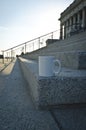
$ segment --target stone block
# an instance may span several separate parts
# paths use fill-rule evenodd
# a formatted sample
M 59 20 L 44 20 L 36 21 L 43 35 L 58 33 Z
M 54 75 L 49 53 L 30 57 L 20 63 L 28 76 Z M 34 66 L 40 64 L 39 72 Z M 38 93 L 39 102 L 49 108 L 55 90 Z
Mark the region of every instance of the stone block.
M 21 59 L 20 58 L 20 62 L 21 66 L 24 76 L 28 83 L 29 90 L 31 94 L 31 96 L 36 107 L 37 108 L 47 108 L 53 106 L 55 106 L 63 104 L 86 103 L 86 71 L 79 71 L 78 73 L 78 69 L 75 73 L 75 71 L 69 71 L 65 70 L 67 71 L 62 70 L 62 72 L 58 75 L 50 77 L 40 77 L 38 74 L 38 64 L 27 60 Z
M 52 77 L 50 78 L 40 78 L 39 81 L 39 102 L 40 106 L 44 107 L 45 105 L 45 107 L 48 106 L 52 106 L 64 104 L 68 104 L 81 103 L 86 103 L 86 87 L 85 89 L 86 83 L 86 78 L 76 77 Z

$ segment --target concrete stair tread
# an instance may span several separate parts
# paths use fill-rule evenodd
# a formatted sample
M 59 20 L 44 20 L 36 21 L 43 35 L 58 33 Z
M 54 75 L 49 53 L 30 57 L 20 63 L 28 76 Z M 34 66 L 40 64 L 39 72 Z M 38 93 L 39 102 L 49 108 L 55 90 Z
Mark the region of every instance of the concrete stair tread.
M 62 77 L 82 77 L 86 78 L 86 70 L 81 69 L 83 70 L 71 69 L 64 67 L 63 68 L 62 66 L 61 71 L 59 74 L 55 73 L 56 78 L 57 76 Z M 31 71 L 35 73 L 35 75 L 39 76 L 38 73 L 38 61 L 29 59 L 21 58 L 20 58 L 22 62 L 23 62 L 29 67 L 31 68 L 29 69 L 33 70 Z M 57 67 L 56 69 L 58 69 Z
M 38 56 L 43 55 L 52 55 L 56 57 L 56 58 L 61 60 L 63 65 L 61 66 L 66 67 L 67 67 L 75 69 L 86 69 L 86 62 L 85 64 L 86 59 L 85 61 L 86 57 L 85 59 L 86 55 L 86 30 L 85 32 L 83 32 L 79 34 L 72 36 L 70 38 L 62 40 L 58 40 L 58 41 L 47 46 L 43 48 L 38 49 L 40 50 L 35 50 L 35 51 L 30 53 L 24 56 L 27 58 L 38 59 Z M 83 53 L 80 53 L 78 52 L 82 52 Z M 83 51 L 84 52 L 85 52 L 84 54 Z
M 50 48 L 52 45 L 52 48 L 62 46 L 68 45 L 77 44 L 77 42 L 79 42 L 86 41 L 86 30 L 85 32 L 75 35 L 63 40 L 60 40 L 54 43 L 54 47 L 53 44 L 50 44 Z
M 86 79 L 86 70 L 78 70 L 65 68 L 63 67 L 60 73 L 59 72 L 59 76 L 72 77 L 85 77 Z
M 64 104 L 81 103 L 86 103 L 86 87 L 85 89 L 86 83 L 86 71 L 82 70 L 75 70 L 66 68 L 62 68 L 61 72 L 58 75 L 49 77 L 43 77 L 38 75 L 38 65 L 37 61 L 29 60 L 21 58 L 20 59 L 21 66 L 24 74 L 24 76 L 28 83 L 30 87 L 30 92 L 37 107 L 46 107 L 50 105 L 51 106 L 60 104 Z

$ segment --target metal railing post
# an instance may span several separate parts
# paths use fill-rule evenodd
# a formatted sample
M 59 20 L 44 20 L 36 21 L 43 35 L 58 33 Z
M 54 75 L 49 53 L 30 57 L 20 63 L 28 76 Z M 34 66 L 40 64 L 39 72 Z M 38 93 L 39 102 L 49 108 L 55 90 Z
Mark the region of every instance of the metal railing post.
M 51 38 L 53 39 L 53 31 L 51 34 Z
M 40 36 L 38 39 L 39 48 L 37 49 L 40 49 Z
M 33 52 L 34 50 L 34 41 L 33 43 Z
M 3 65 L 4 63 L 4 51 L 2 51 L 3 59 L 2 60 Z
M 13 54 L 12 50 L 13 51 L 11 47 L 11 63 L 12 61 L 12 52 Z
M 7 53 L 7 62 L 8 60 L 8 51 Z
M 26 42 L 25 44 L 25 54 L 26 52 Z

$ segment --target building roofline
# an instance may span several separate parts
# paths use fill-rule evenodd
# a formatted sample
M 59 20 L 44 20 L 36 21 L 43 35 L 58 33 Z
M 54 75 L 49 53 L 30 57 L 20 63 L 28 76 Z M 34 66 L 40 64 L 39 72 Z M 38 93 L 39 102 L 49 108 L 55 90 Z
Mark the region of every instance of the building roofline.
M 72 10 L 79 4 L 83 1 L 85 0 L 75 0 L 61 13 L 59 20 L 61 20 L 61 17 L 62 19 L 65 15 L 70 14 L 68 13 Z

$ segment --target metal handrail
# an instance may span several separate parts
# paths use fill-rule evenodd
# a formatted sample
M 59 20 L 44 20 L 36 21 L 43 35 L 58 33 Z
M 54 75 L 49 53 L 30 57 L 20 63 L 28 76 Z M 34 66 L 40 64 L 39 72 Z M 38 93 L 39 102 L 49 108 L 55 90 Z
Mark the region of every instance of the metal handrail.
M 2 51 L 3 58 L 7 58 L 7 60 L 10 59 L 11 59 L 11 60 L 15 57 L 13 53 L 17 52 L 16 53 L 16 56 L 19 49 L 20 51 L 20 53 L 21 55 L 24 50 L 24 54 L 28 52 L 29 52 L 30 47 L 27 46 L 33 46 L 32 50 L 31 51 L 31 52 L 39 49 L 45 46 L 46 46 L 46 40 L 49 39 L 54 39 L 54 34 L 57 33 L 56 39 L 57 38 L 59 34 L 59 30 L 55 30 L 55 31 L 42 35 L 38 37 L 25 42 L 18 45 L 10 48 Z M 45 45 L 42 46 L 42 41 L 44 41 Z M 37 46 L 37 48 L 34 47 Z
M 44 35 L 42 35 L 38 37 L 25 42 L 11 48 L 5 50 L 3 51 L 8 51 L 14 48 L 16 48 L 23 45 L 33 41 L 41 38 L 46 36 L 50 34 L 52 34 L 52 40 L 53 38 L 53 33 L 57 32 L 59 30 L 55 30 L 55 31 L 48 33 Z

